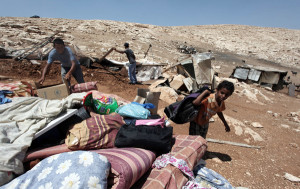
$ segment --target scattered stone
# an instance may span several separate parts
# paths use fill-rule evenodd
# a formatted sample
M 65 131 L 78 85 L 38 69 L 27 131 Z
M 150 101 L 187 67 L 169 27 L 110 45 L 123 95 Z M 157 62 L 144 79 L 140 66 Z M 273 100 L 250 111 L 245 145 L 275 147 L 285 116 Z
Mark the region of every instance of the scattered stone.
M 216 162 L 217 163 L 222 163 L 222 162 L 218 157 L 214 157 L 213 159 L 212 157 L 212 161 Z
M 285 173 L 284 178 L 290 181 L 295 182 L 300 182 L 300 178 L 299 178 L 288 173 Z
M 37 65 L 39 65 L 42 64 L 37 61 L 35 60 L 30 60 L 31 63 Z
M 279 114 L 278 113 L 273 113 L 273 117 L 277 117 L 275 118 L 279 117 Z
M 294 143 L 290 143 L 289 145 L 295 148 L 298 148 L 299 147 L 298 144 Z
M 281 127 L 286 128 L 290 128 L 290 126 L 285 124 L 281 124 Z
M 247 172 L 246 171 L 246 175 L 251 176 L 251 173 Z
M 250 128 L 246 128 L 244 132 L 246 134 L 250 134 L 252 137 L 254 141 L 264 141 L 264 139 L 257 133 L 251 129 Z
M 272 114 L 273 112 L 269 110 L 268 112 L 267 110 L 267 113 Z
M 254 123 L 251 123 L 251 127 L 252 126 L 256 128 L 263 128 L 263 127 L 260 123 L 256 122 L 252 122 Z
M 245 120 L 244 123 L 246 125 L 251 125 L 250 121 Z
M 269 91 L 273 91 L 272 88 L 268 87 L 264 87 L 265 89 Z

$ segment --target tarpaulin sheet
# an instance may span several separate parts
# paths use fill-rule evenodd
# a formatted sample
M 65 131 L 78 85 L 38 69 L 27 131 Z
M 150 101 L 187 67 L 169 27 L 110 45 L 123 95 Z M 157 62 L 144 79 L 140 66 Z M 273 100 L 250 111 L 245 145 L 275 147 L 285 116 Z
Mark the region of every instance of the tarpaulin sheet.
M 261 75 L 260 82 L 271 84 L 277 84 L 279 80 L 280 74 L 275 72 L 263 72 Z

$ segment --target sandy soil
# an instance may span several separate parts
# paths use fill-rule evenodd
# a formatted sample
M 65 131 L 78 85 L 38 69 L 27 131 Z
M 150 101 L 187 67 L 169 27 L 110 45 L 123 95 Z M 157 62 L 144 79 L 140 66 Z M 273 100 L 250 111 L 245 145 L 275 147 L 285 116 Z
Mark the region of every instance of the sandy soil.
M 258 102 L 250 101 L 246 96 L 241 95 L 242 88 L 236 86 L 236 91 L 226 102 L 226 109 L 224 113 L 231 127 L 231 132 L 226 133 L 221 121 L 215 116 L 215 122 L 211 123 L 207 138 L 243 143 L 254 146 L 259 146 L 260 149 L 240 147 L 226 144 L 208 143 L 208 150 L 204 158 L 208 167 L 223 175 L 234 186 L 241 186 L 249 188 L 298 188 L 300 184 L 292 182 L 284 178 L 285 172 L 300 177 L 300 123 L 294 121 L 288 115 L 292 112 L 299 112 L 300 103 L 300 99 L 288 96 L 286 88 L 278 92 L 271 92 L 257 86 L 251 85 L 250 87 L 259 91 L 269 99 L 258 96 Z M 112 71 L 107 67 L 97 64 L 93 69 L 89 69 L 82 67 L 84 75 L 85 81 L 98 81 L 98 90 L 107 93 L 113 93 L 129 100 L 133 100 L 137 92 L 137 88 L 147 88 L 147 85 L 129 85 L 126 70 Z M 46 62 L 41 60 L 42 65 L 33 65 L 25 60 L 21 62 L 14 61 L 10 59 L 0 59 L 0 72 L 2 76 L 6 76 L 14 80 L 38 81 L 41 71 Z M 61 83 L 60 74 L 60 64 L 54 64 L 44 84 L 45 85 L 56 84 Z M 188 134 L 188 124 L 178 125 L 172 123 L 174 130 L 174 134 Z M 222 77 L 230 75 L 231 67 L 224 65 L 220 71 Z M 237 120 L 244 124 L 244 132 L 240 135 L 238 134 L 238 124 L 233 122 L 232 118 Z M 254 137 L 249 134 L 249 128 L 260 136 L 262 140 L 254 140 Z M 253 122 L 259 122 L 264 128 L 255 128 L 250 125 Z M 159 111 L 169 104 L 163 101 L 159 101 Z M 1 82 L 8 82 L 12 80 L 2 80 Z M 72 83 L 75 83 L 73 78 Z

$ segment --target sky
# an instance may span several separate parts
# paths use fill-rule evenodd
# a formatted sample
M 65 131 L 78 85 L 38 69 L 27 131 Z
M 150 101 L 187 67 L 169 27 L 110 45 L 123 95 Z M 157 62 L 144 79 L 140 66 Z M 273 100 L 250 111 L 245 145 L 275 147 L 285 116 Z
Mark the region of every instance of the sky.
M 59 18 L 89 20 L 110 20 L 164 26 L 208 25 L 229 24 L 247 25 L 254 26 L 283 28 L 300 30 L 300 0 L 0 0 L 1 8 L 0 17 L 29 17 L 35 15 L 47 18 Z

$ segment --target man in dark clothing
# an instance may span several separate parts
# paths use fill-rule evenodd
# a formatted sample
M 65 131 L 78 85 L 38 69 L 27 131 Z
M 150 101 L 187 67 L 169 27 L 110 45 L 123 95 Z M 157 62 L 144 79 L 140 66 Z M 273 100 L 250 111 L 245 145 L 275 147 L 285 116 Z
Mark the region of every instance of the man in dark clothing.
M 128 73 L 130 80 L 129 84 L 136 84 L 138 83 L 136 77 L 136 62 L 134 53 L 129 47 L 129 43 L 124 43 L 125 50 L 124 51 L 118 50 L 115 48 L 113 48 L 116 52 L 121 53 L 125 53 L 129 61 L 129 66 Z

